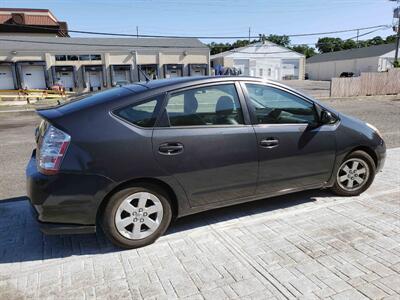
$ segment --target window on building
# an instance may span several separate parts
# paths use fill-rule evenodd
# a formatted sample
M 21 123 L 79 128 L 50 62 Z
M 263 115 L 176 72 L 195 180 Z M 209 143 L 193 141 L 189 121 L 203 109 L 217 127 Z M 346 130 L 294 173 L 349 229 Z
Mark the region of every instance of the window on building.
M 170 98 L 167 105 L 167 112 L 171 126 L 188 126 L 211 125 L 234 125 L 243 124 L 243 118 L 242 111 L 235 86 L 232 84 L 227 84 L 223 85 L 216 85 L 187 90 L 173 94 Z
M 58 61 L 66 61 L 67 60 L 66 55 L 55 55 L 55 60 Z
M 90 55 L 79 55 L 79 60 L 82 61 L 89 61 L 90 59 Z
M 272 75 L 272 71 L 271 68 L 268 68 L 268 76 L 270 77 Z
M 90 59 L 93 61 L 97 61 L 101 60 L 101 55 L 97 54 L 92 54 L 91 56 L 90 54 Z
M 78 56 L 76 55 L 68 55 L 67 58 L 68 61 L 77 61 L 78 60 Z
M 259 69 L 259 76 L 262 77 L 263 75 L 263 69 L 261 69 L 263 68 Z
M 157 104 L 159 104 L 163 97 L 160 97 L 147 100 L 116 110 L 118 111 L 113 112 L 118 116 L 135 125 L 142 127 L 150 127 L 154 126 L 156 120 L 156 116 L 155 112 L 156 110 Z
M 285 91 L 264 85 L 246 83 L 246 87 L 251 101 L 251 107 L 255 114 L 258 124 L 283 124 L 302 123 L 311 124 L 317 122 L 317 115 L 313 103 L 307 101 L 299 97 Z

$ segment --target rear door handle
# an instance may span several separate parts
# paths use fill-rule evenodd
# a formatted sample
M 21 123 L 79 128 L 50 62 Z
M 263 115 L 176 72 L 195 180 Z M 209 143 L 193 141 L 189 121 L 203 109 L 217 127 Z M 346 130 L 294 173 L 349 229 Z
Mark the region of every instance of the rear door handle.
M 262 139 L 260 142 L 260 146 L 264 148 L 268 148 L 268 149 L 277 147 L 279 144 L 279 140 L 276 138 L 265 138 L 267 139 Z
M 159 153 L 165 155 L 174 155 L 182 153 L 184 149 L 184 146 L 180 143 L 164 143 L 159 146 Z

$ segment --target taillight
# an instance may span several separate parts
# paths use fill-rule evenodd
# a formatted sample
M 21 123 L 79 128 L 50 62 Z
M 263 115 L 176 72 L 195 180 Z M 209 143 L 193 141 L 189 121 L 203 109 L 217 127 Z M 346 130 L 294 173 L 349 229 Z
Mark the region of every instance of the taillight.
M 41 173 L 48 175 L 56 174 L 58 172 L 63 158 L 69 145 L 71 138 L 69 135 L 53 126 L 49 125 L 46 130 L 42 138 L 39 143 L 37 160 L 38 162 L 38 168 Z

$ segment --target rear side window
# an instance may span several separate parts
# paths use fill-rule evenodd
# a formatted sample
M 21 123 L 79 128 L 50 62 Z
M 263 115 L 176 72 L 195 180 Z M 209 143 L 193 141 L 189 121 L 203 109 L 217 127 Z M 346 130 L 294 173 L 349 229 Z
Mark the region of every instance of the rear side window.
M 166 108 L 169 120 L 171 126 L 191 126 L 224 125 L 236 125 L 243 124 L 243 115 L 238 96 L 234 84 L 225 84 L 223 85 L 214 85 L 187 90 L 172 94 L 169 100 Z
M 156 121 L 156 112 L 162 98 L 163 97 L 156 97 L 150 99 L 133 104 L 116 110 L 114 114 L 135 125 L 142 127 L 153 127 Z

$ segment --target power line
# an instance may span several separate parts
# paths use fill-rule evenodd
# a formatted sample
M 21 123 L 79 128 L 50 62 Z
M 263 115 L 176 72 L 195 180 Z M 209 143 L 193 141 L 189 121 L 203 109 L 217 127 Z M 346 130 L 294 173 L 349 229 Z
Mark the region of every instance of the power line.
M 133 45 L 125 44 L 112 44 L 90 43 L 64 42 L 58 40 L 54 41 L 48 41 L 28 40 L 0 38 L 0 41 L 11 42 L 40 44 L 57 45 L 85 46 L 110 47 L 144 48 L 151 48 L 174 49 L 203 49 L 206 47 L 190 46 L 180 46 L 176 45 L 172 46 L 160 45 L 149 45 L 131 44 Z M 249 54 L 268 54 L 266 55 L 273 54 L 293 52 L 290 50 L 285 51 L 267 52 L 248 52 L 238 51 L 234 49 L 226 50 L 228 51 L 236 53 Z M 373 30 L 358 36 L 361 37 L 370 34 L 377 31 L 382 30 L 381 28 Z M 293 44 L 290 46 L 312 45 L 316 45 L 314 44 Z M 332 44 L 330 43 L 319 43 L 319 45 L 328 44 Z M 275 45 L 270 45 L 270 47 L 275 47 Z M 349 39 L 353 39 L 357 37 L 353 37 Z M 69 37 L 64 39 L 69 40 Z M 251 43 L 249 46 L 252 47 Z
M 380 30 L 384 28 L 389 28 L 392 26 L 388 25 L 378 25 L 376 26 L 375 26 L 360 28 L 346 30 L 343 30 L 327 32 L 312 33 L 306 34 L 299 34 L 287 35 L 290 37 L 297 37 L 314 36 L 331 34 L 342 33 L 358 31 L 371 29 L 378 28 Z
M 208 39 L 248 39 L 250 38 L 258 40 L 259 36 L 190 36 L 168 35 L 158 35 L 136 34 L 117 33 L 103 32 L 90 31 L 76 30 L 67 30 L 68 32 L 75 33 L 94 35 L 112 36 L 131 37 L 154 38 L 185 38 Z M 316 36 L 332 34 L 351 32 L 373 29 L 380 28 L 391 28 L 391 25 L 378 25 L 374 26 L 342 30 L 325 32 L 307 33 L 294 34 L 284 35 L 290 37 L 299 37 Z M 61 29 L 50 27 L 19 24 L 7 24 L 7 26 L 12 26 L 30 28 L 40 29 L 44 29 L 50 31 L 58 32 Z
M 285 53 L 296 52 L 295 50 L 279 51 L 273 52 L 257 52 L 243 51 L 232 49 L 228 50 L 227 51 L 229 52 L 243 54 L 265 55 L 276 54 L 281 54 Z M 377 30 L 373 30 L 358 36 L 359 37 L 365 36 L 372 33 L 383 29 L 375 29 Z M 315 44 L 293 44 L 290 46 L 298 46 L 313 45 L 317 45 Z M 318 43 L 318 45 L 326 45 L 335 44 L 334 40 L 332 43 Z M 346 40 L 352 40 L 358 37 L 357 36 L 353 37 Z M 347 50 L 351 50 L 353 49 L 349 49 Z

